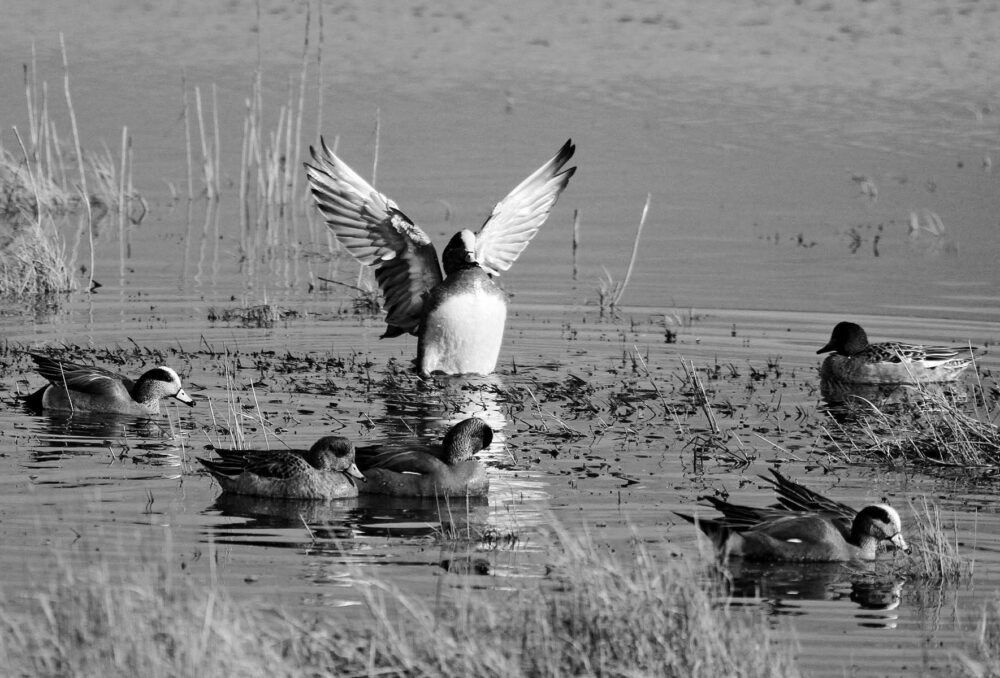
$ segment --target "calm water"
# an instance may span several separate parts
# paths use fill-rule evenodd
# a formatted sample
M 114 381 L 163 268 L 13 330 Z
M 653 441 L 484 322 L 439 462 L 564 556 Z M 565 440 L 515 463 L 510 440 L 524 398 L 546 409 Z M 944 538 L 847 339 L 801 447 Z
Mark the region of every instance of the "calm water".
M 803 665 L 817 674 L 905 675 L 940 670 L 976 621 L 983 598 L 1000 586 L 1000 530 L 993 484 L 881 465 L 831 461 L 814 355 L 838 319 L 857 319 L 873 338 L 984 346 L 979 367 L 987 385 L 996 383 L 999 299 L 998 179 L 980 161 L 996 148 L 996 119 L 972 120 L 957 106 L 934 102 L 815 101 L 791 91 L 781 101 L 702 90 L 633 107 L 590 101 L 567 107 L 554 96 L 527 97 L 509 114 L 495 95 L 385 95 L 331 103 L 326 133 L 341 135 L 341 152 L 359 171 L 371 167 L 374 108 L 380 106 L 379 185 L 440 243 L 458 227 L 480 223 L 495 201 L 571 136 L 577 143 L 579 172 L 541 233 L 504 279 L 513 301 L 498 375 L 487 379 L 418 381 L 404 369 L 415 350 L 414 340 L 379 341 L 380 319 L 355 313 L 350 293 L 317 277 L 355 282 L 357 266 L 335 257 L 303 198 L 276 249 L 253 248 L 246 260 L 235 191 L 244 81 L 221 73 L 198 84 L 222 83 L 224 194 L 217 210 L 170 197 L 186 181 L 176 93 L 152 96 L 105 115 L 102 73 L 82 63 L 78 114 L 94 139 L 111 138 L 127 123 L 136 143 L 136 183 L 151 205 L 148 218 L 128 233 L 129 255 L 123 260 L 112 228 L 97 239 L 94 294 L 76 293 L 52 310 L 4 303 L 0 320 L 8 348 L 71 345 L 93 349 L 88 358 L 112 367 L 111 354 L 129 353 L 119 370 L 136 375 L 160 359 L 178 370 L 198 407 L 170 410 L 160 423 L 30 417 L 11 398 L 41 385 L 22 357 L 6 355 L 0 416 L 0 557 L 5 587 L 44 578 L 62 562 L 95 555 L 128 564 L 138 544 L 170 539 L 177 563 L 203 571 L 206 553 L 219 557 L 218 577 L 236 594 L 314 610 L 359 604 L 348 566 L 358 565 L 433 597 L 444 559 L 465 555 L 439 548 L 431 537 L 442 525 L 487 536 L 475 551 L 494 571 L 484 586 L 515 586 L 520 578 L 541 576 L 551 543 L 544 528 L 553 518 L 624 554 L 636 539 L 664 553 L 698 553 L 694 532 L 671 516 L 706 492 L 725 491 L 738 503 L 765 504 L 772 498 L 756 479 L 769 466 L 856 507 L 886 497 L 908 518 L 907 498 L 928 497 L 942 508 L 977 567 L 970 585 L 936 588 L 882 571 L 851 567 L 735 568 L 739 590 L 800 642 Z M 470 415 L 485 416 L 501 433 L 487 456 L 494 477 L 489 500 L 442 508 L 432 503 L 357 499 L 316 506 L 223 497 L 194 460 L 239 423 L 252 445 L 306 445 L 331 431 L 369 442 L 439 437 L 449 424 Z M 646 193 L 654 195 L 637 267 L 617 316 L 603 318 L 594 304 L 602 267 L 621 280 Z M 685 363 L 700 372 L 721 427 L 730 433 L 723 450 L 692 444 L 709 426 L 685 379 Z M 215 319 L 224 312 L 267 302 L 287 316 L 266 329 Z M 933 210 L 947 229 L 940 236 L 909 236 L 910 212 Z M 574 209 L 581 215 L 576 281 L 571 243 Z M 871 177 L 879 199 L 865 196 L 851 174 Z M 23 126 L 15 99 L 0 110 Z M 234 422 L 230 386 L 247 416 Z

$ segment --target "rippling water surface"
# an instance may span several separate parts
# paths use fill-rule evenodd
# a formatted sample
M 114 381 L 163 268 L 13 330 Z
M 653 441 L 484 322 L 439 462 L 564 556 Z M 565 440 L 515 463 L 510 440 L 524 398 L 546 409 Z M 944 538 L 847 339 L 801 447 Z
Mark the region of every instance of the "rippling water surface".
M 302 198 L 273 246 L 247 244 L 231 174 L 219 206 L 174 199 L 166 182 L 183 182 L 179 129 L 159 108 L 125 111 L 133 126 L 139 187 L 151 205 L 147 219 L 129 231 L 125 258 L 110 226 L 97 237 L 94 276 L 103 286 L 39 309 L 5 302 L 0 322 L 6 341 L 0 435 L 0 557 L 5 587 L 51 575 L 60 563 L 98 553 L 127 567 L 139 544 L 167 540 L 181 565 L 217 558 L 217 575 L 234 593 L 312 609 L 359 604 L 348 566 L 360 566 L 433 597 L 444 562 L 469 556 L 433 538 L 443 528 L 484 536 L 470 554 L 490 565 L 489 587 L 516 586 L 520 578 L 542 576 L 551 543 L 546 526 L 555 520 L 625 554 L 637 542 L 669 554 L 700 552 L 693 529 L 672 516 L 706 493 L 726 492 L 734 502 L 765 505 L 772 497 L 757 476 L 772 467 L 844 503 L 859 506 L 886 498 L 912 519 L 911 499 L 926 497 L 940 508 L 976 569 L 971 584 L 933 587 L 894 572 L 894 566 L 733 567 L 736 591 L 800 644 L 803 665 L 817 674 L 906 675 L 942 668 L 976 622 L 983 594 L 1000 586 L 1000 533 L 993 480 L 872 462 L 851 463 L 850 440 L 839 451 L 826 432 L 835 429 L 817 385 L 818 349 L 838 320 L 856 319 L 872 338 L 981 346 L 979 372 L 987 389 L 995 385 L 998 299 L 997 177 L 979 164 L 986 143 L 977 125 L 933 106 L 907 111 L 906 124 L 891 124 L 899 112 L 858 102 L 824 107 L 791 93 L 785 102 L 730 100 L 708 90 L 641 109 L 596 102 L 567 106 L 557 97 L 528 99 L 512 116 L 496 101 L 399 96 L 382 108 L 379 185 L 441 243 L 459 226 L 479 224 L 494 202 L 570 136 L 578 143 L 578 173 L 535 242 L 504 278 L 513 301 L 498 374 L 488 378 L 419 380 L 408 371 L 414 340 L 380 340 L 380 317 L 358 312 L 352 291 L 319 278 L 355 283 L 358 269 L 335 252 Z M 194 460 L 211 444 L 230 444 L 225 431 L 242 427 L 249 445 L 306 447 L 322 434 L 337 433 L 365 442 L 438 438 L 451 423 L 472 415 L 485 417 L 500 433 L 486 456 L 493 481 L 488 499 L 449 504 L 364 497 L 319 505 L 225 497 Z M 170 407 L 158 422 L 31 416 L 12 399 L 41 385 L 19 348 L 85 347 L 85 358 L 135 376 L 161 360 L 179 370 L 197 408 Z M 358 169 L 371 166 L 373 105 L 338 100 L 326 126 Z M 617 311 L 602 314 L 596 304 L 602 277 L 623 278 L 645 194 L 654 196 L 634 274 Z M 266 303 L 282 315 L 270 327 L 258 327 L 223 314 Z M 692 369 L 703 383 L 725 442 L 712 445 L 708 414 L 691 390 Z M 239 104 L 223 98 L 224 128 L 241 126 Z M 940 215 L 945 232 L 921 231 L 925 209 Z M 238 166 L 238 144 L 228 131 L 224 167 Z M 860 190 L 860 174 L 878 184 L 878 200 Z M 573 212 L 579 211 L 579 251 L 571 250 Z M 235 420 L 233 398 L 245 415 Z

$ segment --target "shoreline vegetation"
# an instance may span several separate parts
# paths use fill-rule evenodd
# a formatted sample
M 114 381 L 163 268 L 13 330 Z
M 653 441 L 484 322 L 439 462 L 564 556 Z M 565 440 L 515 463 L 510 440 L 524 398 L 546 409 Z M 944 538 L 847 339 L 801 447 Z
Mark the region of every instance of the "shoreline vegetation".
M 95 237 L 104 222 L 116 221 L 123 263 L 126 245 L 125 228 L 140 224 L 148 209 L 146 202 L 134 187 L 132 179 L 132 146 L 127 127 L 122 128 L 120 155 L 117 159 L 108 147 L 97 153 L 83 151 L 71 95 L 69 66 L 64 42 L 62 48 L 64 72 L 63 90 L 70 119 L 72 147 L 69 151 L 55 120 L 51 119 L 48 82 L 37 82 L 34 52 L 30 64 L 24 64 L 24 84 L 29 128 L 24 136 L 15 126 L 11 131 L 20 154 L 16 154 L 0 144 L 0 296 L 17 299 L 44 299 L 78 289 L 78 261 L 83 240 L 88 242 L 89 263 L 79 267 L 88 277 L 88 287 L 94 288 Z
M 654 556 L 640 547 L 634 559 L 612 557 L 584 540 L 561 532 L 555 539 L 559 551 L 545 575 L 501 596 L 481 592 L 479 577 L 446 573 L 448 592 L 433 604 L 417 599 L 383 581 L 354 571 L 351 576 L 364 601 L 361 611 L 325 611 L 318 617 L 236 601 L 216 582 L 215 552 L 209 552 L 210 583 L 198 583 L 196 574 L 174 572 L 168 545 L 160 555 L 147 548 L 138 567 L 117 570 L 97 555 L 93 562 L 63 564 L 59 579 L 28 592 L 1 592 L 0 660 L 11 675 L 142 675 L 147 677 L 201 675 L 376 675 L 495 676 L 622 675 L 786 677 L 798 676 L 792 643 L 778 640 L 760 610 L 741 609 L 726 603 L 723 578 L 710 576 L 708 582 L 685 561 Z
M 0 589 L 0 661 L 10 675 L 143 676 L 237 675 L 250 676 L 346 675 L 469 676 L 657 675 L 691 678 L 721 676 L 775 678 L 799 676 L 794 635 L 787 626 L 769 623 L 761 606 L 741 604 L 727 593 L 727 571 L 713 562 L 677 558 L 665 548 L 647 546 L 636 540 L 632 554 L 613 554 L 555 526 L 551 561 L 537 577 L 506 583 L 496 589 L 474 569 L 442 571 L 441 593 L 432 602 L 417 598 L 354 565 L 343 565 L 362 602 L 357 606 L 312 611 L 271 606 L 262 600 L 234 598 L 218 580 L 224 578 L 214 545 L 208 546 L 207 573 L 189 567 L 177 568 L 169 535 L 156 547 L 139 534 L 140 551 L 129 568 L 116 567 L 100 552 L 60 563 L 58 577 L 25 590 Z M 985 601 L 979 628 L 971 629 L 967 646 L 951 649 L 967 676 L 994 675 L 1000 666 L 1000 597 Z

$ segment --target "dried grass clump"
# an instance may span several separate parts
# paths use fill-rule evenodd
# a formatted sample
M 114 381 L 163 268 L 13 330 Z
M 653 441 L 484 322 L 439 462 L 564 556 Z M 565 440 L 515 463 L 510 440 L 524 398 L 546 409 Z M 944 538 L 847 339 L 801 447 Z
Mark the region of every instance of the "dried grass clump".
M 245 327 L 268 328 L 272 327 L 277 323 L 298 316 L 298 312 L 290 309 L 280 309 L 268 303 L 249 305 L 236 308 L 218 310 L 213 307 L 208 310 L 208 320 L 212 322 L 220 321 L 230 323 L 237 323 Z
M 594 547 L 592 543 L 562 533 L 559 540 L 563 553 L 548 577 L 513 594 L 508 591 L 491 599 L 470 589 L 456 600 L 435 611 L 376 580 L 363 581 L 374 624 L 361 641 L 343 628 L 318 646 L 332 658 L 317 663 L 346 672 L 404 675 L 481 676 L 647 675 L 670 676 L 798 676 L 790 648 L 777 646 L 766 623 L 755 614 L 736 611 L 720 601 L 720 587 L 700 583 L 692 567 L 680 561 L 659 561 L 643 550 L 624 562 Z M 345 655 L 343 648 L 355 648 Z
M 294 675 L 275 639 L 292 631 L 267 628 L 260 614 L 229 599 L 219 587 L 200 585 L 182 576 L 171 576 L 166 559 L 133 568 L 113 568 L 106 563 L 84 566 L 65 566 L 57 580 L 31 591 L 5 591 L 2 597 L 4 614 L 0 618 L 0 662 L 7 676 L 142 676 L 149 678 L 188 676 L 275 676 Z
M 860 417 L 856 427 L 862 441 L 857 446 L 862 454 L 897 461 L 958 468 L 965 470 L 976 468 L 994 470 L 1000 465 L 1000 429 L 989 420 L 993 417 L 987 412 L 965 413 L 947 393 L 916 387 L 911 398 L 901 406 L 881 408 L 866 400 L 865 414 Z
M 77 286 L 69 265 L 64 243 L 51 219 L 44 219 L 42 224 L 32 223 L 14 228 L 0 250 L 0 296 L 19 298 L 30 296 L 42 296 L 71 291 Z
M 103 154 L 86 155 L 82 149 L 80 135 L 70 92 L 68 59 L 63 43 L 64 91 L 72 132 L 72 149 L 66 151 L 54 120 L 50 119 L 47 83 L 37 83 L 34 54 L 31 66 L 23 69 L 28 125 L 23 137 L 16 127 L 11 130 L 21 153 L 17 157 L 0 147 L 0 295 L 17 297 L 71 291 L 77 287 L 71 273 L 75 269 L 79 248 L 85 236 L 89 245 L 91 286 L 95 266 L 94 239 L 101 221 L 110 214 L 117 214 L 119 238 L 123 242 L 126 223 L 138 224 L 146 214 L 147 204 L 133 187 L 131 140 L 123 127 L 120 162 L 105 148 Z M 67 239 L 59 230 L 70 227 L 70 215 L 79 215 L 71 249 L 64 246 Z
M 11 226 L 20 226 L 37 221 L 40 204 L 46 212 L 58 214 L 71 211 L 75 197 L 62 189 L 54 177 L 46 173 L 36 176 L 27 169 L 23 161 L 19 161 L 5 149 L 0 149 L 0 220 Z
M 953 583 L 967 582 L 971 580 L 974 569 L 974 560 L 962 555 L 958 548 L 958 534 L 954 527 L 947 529 L 944 525 L 939 507 L 928 504 L 927 498 L 923 497 L 920 503 L 910 502 L 910 511 L 913 517 L 912 526 L 909 530 L 909 542 L 913 550 L 908 562 L 910 566 L 907 574 L 925 581 Z

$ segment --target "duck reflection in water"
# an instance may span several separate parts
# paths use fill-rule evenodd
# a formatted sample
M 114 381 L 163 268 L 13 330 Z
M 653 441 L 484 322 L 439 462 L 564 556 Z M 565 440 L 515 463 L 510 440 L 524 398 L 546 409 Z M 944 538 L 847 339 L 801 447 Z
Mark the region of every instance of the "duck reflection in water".
M 895 611 L 901 603 L 904 579 L 896 575 L 882 571 L 872 563 L 815 563 L 806 568 L 796 564 L 776 563 L 760 563 L 739 559 L 730 561 L 727 565 L 732 597 L 758 600 L 772 616 L 800 616 L 809 614 L 809 601 L 833 601 L 850 602 L 856 606 L 853 616 L 859 626 L 871 628 L 894 628 L 899 618 Z

